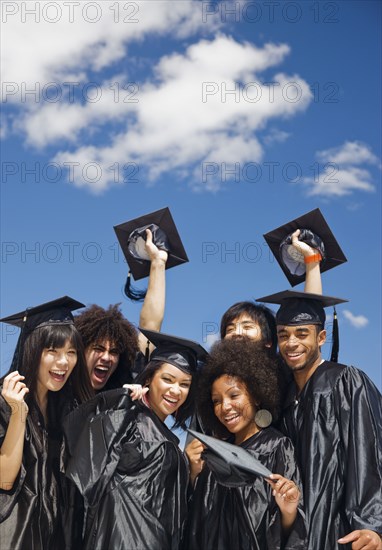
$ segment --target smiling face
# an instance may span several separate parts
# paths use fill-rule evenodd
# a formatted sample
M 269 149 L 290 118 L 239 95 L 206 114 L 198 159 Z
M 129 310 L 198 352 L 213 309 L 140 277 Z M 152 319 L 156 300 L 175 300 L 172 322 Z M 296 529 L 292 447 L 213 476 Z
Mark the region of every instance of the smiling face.
M 115 371 L 118 365 L 119 357 L 118 351 L 114 345 L 107 340 L 95 343 L 87 347 L 85 351 L 85 357 L 91 383 L 94 390 L 98 391 L 102 390 L 111 376 Z
M 325 343 L 326 337 L 326 330 L 317 330 L 316 325 L 309 325 L 289 326 L 279 325 L 277 328 L 278 342 L 280 354 L 289 368 L 293 371 L 294 375 L 308 375 L 313 372 L 320 362 L 321 358 L 320 347 Z
M 224 339 L 236 339 L 245 337 L 249 338 L 254 341 L 258 341 L 262 340 L 261 329 L 257 322 L 252 319 L 248 314 L 244 313 L 238 317 L 234 319 L 227 325 Z
M 44 348 L 42 352 L 37 378 L 37 393 L 40 397 L 46 395 L 48 391 L 58 391 L 62 389 L 69 377 L 77 362 L 77 350 L 68 339 L 63 347 L 49 348 Z
M 192 379 L 191 375 L 186 373 L 174 366 L 168 363 L 163 363 L 153 376 L 149 383 L 149 390 L 147 397 L 151 408 L 163 422 L 169 414 L 173 414 L 184 404 L 188 396 L 191 385 Z
M 214 412 L 219 421 L 223 424 L 228 431 L 235 435 L 235 443 L 238 445 L 259 431 L 255 423 L 254 418 L 257 408 L 247 390 L 246 385 L 241 382 L 239 378 L 227 375 L 223 375 L 215 380 L 212 386 L 211 393 L 211 397 L 214 408 Z

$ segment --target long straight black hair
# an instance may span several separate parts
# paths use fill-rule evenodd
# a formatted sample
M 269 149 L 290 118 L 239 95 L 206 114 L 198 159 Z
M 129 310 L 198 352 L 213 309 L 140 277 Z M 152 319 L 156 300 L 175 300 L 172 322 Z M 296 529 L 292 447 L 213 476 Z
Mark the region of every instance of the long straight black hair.
M 29 390 L 25 400 L 30 410 L 28 416 L 37 434 L 39 432 L 38 424 L 37 383 L 39 369 L 43 350 L 47 348 L 62 348 L 68 340 L 77 352 L 77 362 L 68 380 L 62 389 L 57 392 L 48 391 L 48 422 L 53 422 L 56 426 L 56 419 L 60 418 L 64 413 L 69 411 L 76 403 L 80 404 L 93 396 L 93 392 L 88 375 L 81 336 L 73 324 L 59 324 L 57 325 L 46 325 L 35 329 L 25 337 L 21 336 L 17 348 L 17 361 L 13 361 L 11 367 L 8 372 L 0 381 L 2 383 L 6 375 L 17 369 L 25 378 L 24 382 Z

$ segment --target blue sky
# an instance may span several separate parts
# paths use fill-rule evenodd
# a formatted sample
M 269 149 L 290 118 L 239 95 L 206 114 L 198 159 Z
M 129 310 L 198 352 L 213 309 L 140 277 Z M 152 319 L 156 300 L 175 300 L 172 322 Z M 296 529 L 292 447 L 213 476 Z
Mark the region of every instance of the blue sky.
M 288 281 L 270 256 L 262 234 L 319 206 L 347 257 L 349 262 L 323 275 L 324 292 L 349 299 L 349 303 L 338 308 L 341 340 L 340 361 L 361 367 L 381 388 L 381 241 L 381 132 L 380 127 L 381 5 L 378 1 L 296 2 L 209 2 L 179 1 L 103 2 L 2 2 L 2 115 L 1 138 L 2 169 L 1 192 L 1 316 L 68 294 L 85 303 L 109 304 L 121 302 L 124 315 L 137 324 L 140 306 L 125 299 L 122 290 L 127 271 L 112 226 L 167 205 L 171 209 L 191 262 L 167 272 L 167 305 L 163 331 L 189 337 L 207 346 L 214 340 L 221 315 L 231 304 L 288 288 Z M 8 368 L 18 334 L 4 325 L 2 329 L 1 373 Z

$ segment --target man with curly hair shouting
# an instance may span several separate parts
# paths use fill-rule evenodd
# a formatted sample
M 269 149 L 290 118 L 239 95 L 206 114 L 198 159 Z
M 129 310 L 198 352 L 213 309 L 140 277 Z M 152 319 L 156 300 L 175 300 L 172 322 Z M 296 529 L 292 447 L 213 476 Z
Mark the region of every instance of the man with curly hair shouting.
M 120 310 L 119 304 L 111 305 L 106 309 L 94 304 L 75 317 L 75 324 L 82 337 L 85 348 L 86 361 L 92 386 L 95 391 L 101 391 L 116 388 L 133 381 L 134 373 L 137 369 L 136 358 L 140 351 L 144 355 L 147 343 L 147 339 L 125 318 Z M 165 268 L 168 255 L 166 251 L 158 249 L 152 240 L 152 233 L 147 231 L 146 250 L 151 260 L 149 282 L 147 292 L 140 314 L 139 326 L 146 329 L 160 331 L 164 315 L 165 297 Z

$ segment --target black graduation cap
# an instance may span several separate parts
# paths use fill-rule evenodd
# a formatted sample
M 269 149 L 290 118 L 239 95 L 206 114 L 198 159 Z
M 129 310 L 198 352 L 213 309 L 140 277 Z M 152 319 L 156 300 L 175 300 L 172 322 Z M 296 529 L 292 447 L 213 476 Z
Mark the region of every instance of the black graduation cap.
M 150 361 L 163 361 L 169 363 L 182 370 L 190 374 L 195 373 L 198 367 L 198 361 L 204 362 L 209 354 L 200 344 L 194 341 L 163 333 L 140 328 L 138 328 L 155 347 L 150 356 Z
M 289 222 L 263 235 L 271 250 L 291 285 L 294 286 L 305 280 L 305 265 L 303 256 L 292 244 L 291 234 L 299 228 L 300 230 L 299 240 L 305 242 L 320 252 L 321 258 L 320 270 L 323 272 L 333 268 L 347 261 L 347 260 L 338 243 L 321 212 L 319 208 L 317 208 L 296 219 Z
M 25 310 L 1 319 L 0 321 L 16 326 L 29 333 L 35 329 L 42 326 L 54 324 L 73 324 L 73 318 L 72 311 L 86 306 L 82 303 L 77 301 L 67 296 L 65 296 L 58 299 L 33 307 L 28 308 Z
M 212 471 L 222 471 L 225 466 L 225 474 L 231 474 L 231 476 L 235 476 L 239 479 L 243 479 L 243 474 L 247 473 L 269 479 L 272 472 L 250 453 L 242 447 L 226 442 L 190 429 L 187 429 L 188 432 L 204 444 L 208 448 L 203 453 L 203 457 Z
M 287 290 L 256 299 L 260 302 L 267 303 L 279 304 L 280 308 L 276 314 L 276 323 L 284 325 L 293 325 L 316 324 L 324 325 L 326 316 L 325 317 L 324 307 L 334 306 L 338 304 L 347 302 L 349 300 L 341 299 L 336 297 L 326 296 L 310 293 Z
M 276 324 L 280 325 L 291 326 L 314 324 L 324 326 L 326 318 L 324 308 L 349 301 L 335 297 L 303 292 L 299 292 L 287 290 L 260 298 L 256 301 L 267 303 L 279 304 L 280 307 L 276 314 Z M 339 348 L 339 336 L 337 315 L 334 309 L 331 361 L 337 361 Z
M 118 225 L 113 226 L 129 267 L 129 275 L 132 274 L 135 280 L 139 280 L 148 276 L 150 271 L 150 261 L 145 250 L 146 233 L 146 229 L 150 229 L 153 235 L 153 242 L 160 249 L 168 251 L 168 259 L 166 263 L 166 269 L 168 269 L 189 261 L 170 211 L 168 207 L 142 216 Z M 139 300 L 144 298 L 146 292 L 138 291 L 130 291 L 130 280 L 126 284 L 125 292 L 129 298 Z
M 14 370 L 18 369 L 22 350 L 23 343 L 28 335 L 33 331 L 38 328 L 49 325 L 53 325 L 74 324 L 73 311 L 86 306 L 82 303 L 77 301 L 67 296 L 58 299 L 38 305 L 17 313 L 0 319 L 0 321 L 20 328 L 21 330 L 14 354 L 10 370 Z

